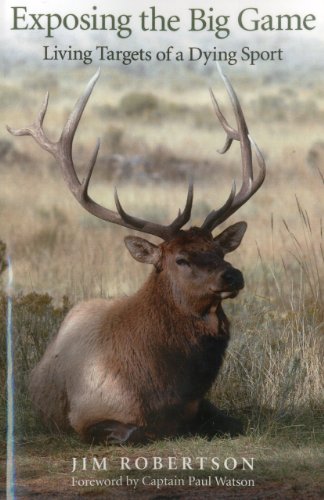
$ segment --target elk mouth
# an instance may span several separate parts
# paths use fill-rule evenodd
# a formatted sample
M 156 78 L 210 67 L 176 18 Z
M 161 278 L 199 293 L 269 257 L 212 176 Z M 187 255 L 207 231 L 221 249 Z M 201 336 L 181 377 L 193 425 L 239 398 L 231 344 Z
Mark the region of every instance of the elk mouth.
M 244 288 L 244 281 L 243 276 L 241 272 L 233 269 L 226 273 L 224 273 L 224 280 L 223 278 L 224 284 L 222 289 L 211 287 L 211 290 L 214 295 L 222 299 L 235 298 L 238 294 L 240 290 Z
M 217 290 L 211 289 L 212 292 L 215 297 L 216 298 L 220 299 L 235 298 L 239 293 L 240 289 L 230 290 Z
M 239 291 L 240 290 L 236 290 L 232 291 L 226 291 L 220 292 L 220 295 L 221 299 L 231 298 L 235 298 L 238 295 Z

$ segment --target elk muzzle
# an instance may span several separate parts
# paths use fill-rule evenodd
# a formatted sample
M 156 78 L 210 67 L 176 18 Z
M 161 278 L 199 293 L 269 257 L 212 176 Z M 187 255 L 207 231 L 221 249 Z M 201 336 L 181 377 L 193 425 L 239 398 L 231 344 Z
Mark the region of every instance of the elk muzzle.
M 244 279 L 241 271 L 230 266 L 231 267 L 227 267 L 218 275 L 217 280 L 211 287 L 211 291 L 216 295 L 220 296 L 221 299 L 230 298 L 236 297 L 240 290 L 244 288 Z
M 229 268 L 225 270 L 221 276 L 221 278 L 226 286 L 227 286 L 232 289 L 239 290 L 243 288 L 244 288 L 244 279 L 242 273 L 237 269 L 233 268 Z

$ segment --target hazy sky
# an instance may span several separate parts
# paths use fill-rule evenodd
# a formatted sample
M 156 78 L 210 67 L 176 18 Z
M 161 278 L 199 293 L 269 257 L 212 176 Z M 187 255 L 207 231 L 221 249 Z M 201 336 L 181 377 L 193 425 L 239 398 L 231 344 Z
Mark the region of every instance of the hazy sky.
M 252 51 L 269 52 L 282 50 L 283 55 L 280 61 L 275 60 L 271 66 L 273 70 L 277 63 L 283 71 L 290 66 L 318 66 L 324 63 L 324 0 L 245 0 L 93 0 L 80 0 L 73 2 L 66 0 L 2 0 L 2 16 L 0 16 L 0 41 L 3 54 L 2 67 L 6 70 L 9 66 L 18 68 L 18 64 L 30 61 L 55 65 L 68 63 L 68 58 L 51 60 L 53 50 L 70 51 L 95 51 L 97 45 L 108 46 L 109 50 L 137 50 L 166 51 L 171 44 L 174 48 L 172 52 L 184 51 L 188 60 L 189 47 L 197 47 L 207 52 L 232 51 L 240 52 L 245 45 Z M 130 36 L 118 37 L 116 30 L 71 30 L 65 29 L 53 30 L 53 38 L 47 38 L 45 30 L 11 30 L 13 23 L 13 7 L 27 7 L 26 18 L 18 21 L 20 27 L 33 24 L 32 14 L 57 14 L 63 17 L 68 15 L 73 22 L 73 14 L 78 17 L 82 14 L 97 14 L 99 21 L 102 14 L 111 14 L 117 17 L 121 15 L 131 15 L 129 26 L 133 32 Z M 263 16 L 273 16 L 274 26 L 278 15 L 301 16 L 312 15 L 316 17 L 314 30 L 290 31 L 268 30 L 248 31 L 241 28 L 238 23 L 238 15 L 243 9 L 259 9 L 258 13 L 252 10 L 247 15 L 246 24 L 251 27 L 255 19 L 261 24 Z M 179 17 L 178 31 L 161 32 L 141 31 L 139 14 L 143 11 L 150 12 L 151 6 L 155 6 L 158 15 Z M 205 9 L 206 26 L 205 30 L 190 32 L 190 9 Z M 217 17 L 230 16 L 225 27 L 230 31 L 226 36 L 225 30 L 217 32 Z M 46 27 L 46 16 L 38 20 L 42 26 Z M 46 60 L 45 54 L 47 50 L 50 55 Z M 202 57 L 198 65 L 203 66 Z M 197 20 L 197 28 L 202 25 Z M 207 25 L 210 16 L 211 26 Z M 255 69 L 254 65 L 248 69 Z

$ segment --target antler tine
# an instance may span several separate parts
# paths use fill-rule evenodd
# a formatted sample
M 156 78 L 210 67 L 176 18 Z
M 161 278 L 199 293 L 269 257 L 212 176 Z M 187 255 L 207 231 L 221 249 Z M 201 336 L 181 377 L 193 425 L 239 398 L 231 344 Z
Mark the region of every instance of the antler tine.
M 116 207 L 122 219 L 130 225 L 134 229 L 158 236 L 165 240 L 169 240 L 173 236 L 190 220 L 193 200 L 193 184 L 191 180 L 189 184 L 186 203 L 183 213 L 179 209 L 179 213 L 175 220 L 169 226 L 164 226 L 143 220 L 127 213 L 122 206 L 119 199 L 116 187 L 114 195 Z
M 237 131 L 230 126 L 227 121 L 220 108 L 212 89 L 209 89 L 215 113 L 218 119 L 227 135 L 226 136 L 225 144 L 222 149 L 218 150 L 219 153 L 222 154 L 226 153 L 229 149 L 234 139 L 239 141 L 239 137 Z
M 224 204 L 223 206 L 216 210 L 213 210 L 209 213 L 201 227 L 205 229 L 209 229 L 213 225 L 214 221 L 219 219 L 222 215 L 227 213 L 228 209 L 231 207 L 235 196 L 236 190 L 236 185 L 234 180 L 233 182 L 231 192 L 228 198 Z
M 249 133 L 249 138 L 250 142 L 254 148 L 260 170 L 257 178 L 253 180 L 254 189 L 256 189 L 252 192 L 255 192 L 262 184 L 265 178 L 266 174 L 266 167 L 265 160 L 260 149 L 253 139 Z
M 233 192 L 233 186 L 230 196 L 224 205 L 219 210 L 214 210 L 210 213 L 202 224 L 202 228 L 212 231 L 216 227 L 223 222 L 247 201 L 259 188 L 262 184 L 264 180 L 266 172 L 265 162 L 261 152 L 250 136 L 241 106 L 236 94 L 229 80 L 222 72 L 218 65 L 219 71 L 224 83 L 232 104 L 237 124 L 237 130 L 231 127 L 224 116 L 212 91 L 211 96 L 215 112 L 222 126 L 226 133 L 226 139 L 224 147 L 219 152 L 222 154 L 228 151 L 232 144 L 233 140 L 240 141 L 242 169 L 242 182 L 241 187 L 238 193 Z M 260 170 L 256 179 L 253 178 L 253 173 L 252 150 L 251 145 L 253 145 Z
M 68 119 L 64 127 L 59 140 L 55 143 L 48 138 L 43 129 L 43 123 L 46 113 L 48 105 L 48 95 L 47 93 L 35 123 L 28 127 L 19 129 L 7 128 L 10 133 L 16 136 L 22 136 L 27 135 L 32 136 L 41 148 L 51 153 L 59 163 L 63 177 L 70 190 L 82 207 L 92 214 L 101 219 L 110 222 L 132 229 L 156 236 L 165 240 L 169 239 L 180 230 L 183 225 L 187 223 L 190 218 L 193 198 L 193 187 L 191 182 L 188 191 L 187 199 L 184 211 L 179 213 L 173 222 L 169 226 L 165 226 L 132 216 L 126 213 L 122 207 L 118 197 L 117 191 L 115 191 L 115 200 L 118 213 L 100 205 L 90 198 L 88 193 L 88 189 L 91 177 L 96 161 L 100 146 L 100 141 L 98 140 L 91 157 L 86 175 L 81 183 L 75 169 L 72 152 L 73 140 L 84 110 L 100 74 L 100 70 L 98 70 L 88 83 L 84 92 L 79 98 Z
M 192 178 L 189 183 L 187 195 L 186 203 L 185 207 L 183 211 L 179 210 L 179 213 L 175 220 L 171 223 L 169 227 L 172 228 L 172 231 L 175 232 L 179 230 L 182 227 L 190 220 L 193 201 L 193 183 Z
M 43 129 L 43 123 L 45 115 L 47 110 L 49 99 L 49 93 L 47 92 L 44 99 L 37 117 L 33 124 L 24 128 L 17 129 L 7 126 L 7 130 L 14 136 L 32 136 L 34 139 L 42 148 L 51 153 L 54 154 L 53 152 L 56 148 L 56 143 L 53 142 L 48 138 Z
M 250 185 L 249 179 L 253 180 L 252 157 L 251 146 L 249 138 L 249 133 L 248 129 L 241 106 L 236 94 L 230 82 L 226 76 L 221 72 L 221 76 L 225 84 L 225 86 L 231 100 L 238 128 L 237 133 L 232 137 L 240 142 L 241 149 L 241 153 L 243 172 L 242 186 L 245 184 Z
M 130 224 L 133 228 L 137 228 L 139 230 L 143 229 L 144 226 L 146 221 L 144 221 L 128 214 L 123 208 L 120 202 L 118 195 L 117 188 L 115 187 L 114 193 L 114 197 L 117 210 L 120 215 L 124 221 Z
M 99 151 L 100 147 L 100 139 L 97 139 L 97 142 L 95 147 L 91 158 L 89 164 L 88 171 L 81 184 L 80 197 L 84 200 L 86 200 L 88 196 L 88 189 L 90 181 L 95 165 Z
M 87 191 L 92 173 L 95 165 L 100 146 L 100 141 L 98 140 L 89 164 L 88 171 L 85 179 L 81 184 L 76 173 L 72 153 L 73 140 L 82 115 L 92 93 L 94 87 L 100 75 L 100 67 L 88 83 L 83 94 L 78 99 L 63 129 L 58 143 L 59 147 L 59 157 L 57 158 L 61 167 L 63 176 L 69 188 L 78 201 L 81 203 L 81 201 L 90 200 Z

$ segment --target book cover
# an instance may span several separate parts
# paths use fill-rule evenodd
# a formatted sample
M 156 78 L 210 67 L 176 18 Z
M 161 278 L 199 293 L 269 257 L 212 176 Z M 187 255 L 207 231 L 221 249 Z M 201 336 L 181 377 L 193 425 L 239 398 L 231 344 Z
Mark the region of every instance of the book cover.
M 323 268 L 324 100 L 323 96 L 324 8 L 318 0 L 287 2 L 246 1 L 92 1 L 70 2 L 43 0 L 20 2 L 5 0 L 1 6 L 0 259 L 1 341 L 1 498 L 78 498 L 319 498 L 323 492 Z

